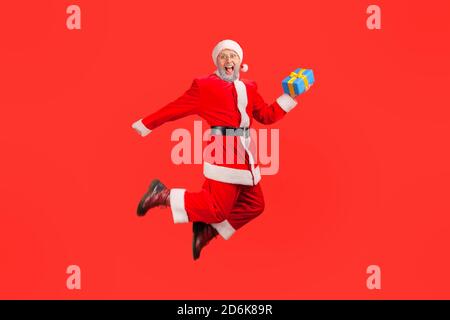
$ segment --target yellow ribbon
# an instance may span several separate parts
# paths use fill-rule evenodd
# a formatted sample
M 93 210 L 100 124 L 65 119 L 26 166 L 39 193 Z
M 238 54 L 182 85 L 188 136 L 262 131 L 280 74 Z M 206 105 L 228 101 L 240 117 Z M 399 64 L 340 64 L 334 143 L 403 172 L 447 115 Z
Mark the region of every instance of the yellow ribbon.
M 305 69 L 300 69 L 298 73 L 292 72 L 290 73 L 290 77 L 292 77 L 288 82 L 288 86 L 291 96 L 295 96 L 295 90 L 293 84 L 297 79 L 302 79 L 305 85 L 305 91 L 309 89 L 310 86 L 307 78 L 303 73 L 307 70 Z

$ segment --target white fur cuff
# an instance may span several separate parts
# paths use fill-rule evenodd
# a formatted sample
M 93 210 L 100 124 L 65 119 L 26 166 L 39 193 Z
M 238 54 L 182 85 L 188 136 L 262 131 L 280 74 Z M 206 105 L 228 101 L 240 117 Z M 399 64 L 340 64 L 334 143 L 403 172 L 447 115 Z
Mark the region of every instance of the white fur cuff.
M 282 95 L 276 100 L 279 105 L 285 112 L 289 112 L 290 111 L 297 105 L 297 101 L 289 95 L 285 93 Z
M 174 223 L 185 223 L 189 222 L 188 214 L 187 213 L 185 207 L 184 195 L 186 190 L 184 189 L 175 189 L 175 188 L 170 190 L 170 204 Z
M 223 239 L 228 240 L 235 232 L 236 231 L 231 225 L 228 221 L 229 220 L 225 220 L 219 223 L 212 223 L 211 226 L 215 228 L 217 232 L 221 235 Z
M 151 133 L 152 130 L 149 129 L 143 124 L 142 119 L 140 119 L 132 124 L 132 128 L 136 130 L 142 137 L 144 137 L 150 133 Z

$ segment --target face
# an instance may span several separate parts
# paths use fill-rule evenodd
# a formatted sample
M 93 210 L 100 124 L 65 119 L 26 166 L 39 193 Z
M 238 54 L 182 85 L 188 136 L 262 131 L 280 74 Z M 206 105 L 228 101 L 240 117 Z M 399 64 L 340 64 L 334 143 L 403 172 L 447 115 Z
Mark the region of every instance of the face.
M 217 58 L 217 62 L 219 73 L 227 80 L 231 81 L 238 77 L 239 73 L 240 65 L 240 59 L 238 55 L 235 51 L 227 49 L 223 49 L 219 54 Z

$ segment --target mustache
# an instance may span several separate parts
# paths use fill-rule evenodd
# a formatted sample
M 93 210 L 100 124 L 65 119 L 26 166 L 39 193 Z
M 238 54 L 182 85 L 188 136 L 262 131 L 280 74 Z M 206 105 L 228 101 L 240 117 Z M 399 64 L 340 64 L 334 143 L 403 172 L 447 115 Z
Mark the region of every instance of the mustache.
M 218 73 L 220 77 L 221 78 L 226 81 L 232 82 L 238 79 L 239 77 L 239 73 L 241 66 L 240 64 L 236 64 L 234 65 L 233 74 L 231 75 L 227 75 L 224 67 L 218 66 Z

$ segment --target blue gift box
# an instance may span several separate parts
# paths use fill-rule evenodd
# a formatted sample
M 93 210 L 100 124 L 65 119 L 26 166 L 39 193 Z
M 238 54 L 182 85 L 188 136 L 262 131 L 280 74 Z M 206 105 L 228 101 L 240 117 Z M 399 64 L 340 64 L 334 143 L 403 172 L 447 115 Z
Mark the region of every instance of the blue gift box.
M 301 94 L 309 89 L 309 88 L 314 82 L 314 75 L 312 69 L 306 69 L 298 68 L 282 81 L 282 85 L 284 92 L 292 96 Z

